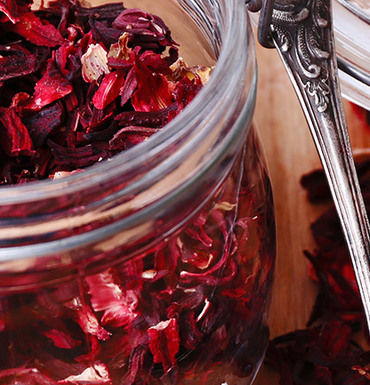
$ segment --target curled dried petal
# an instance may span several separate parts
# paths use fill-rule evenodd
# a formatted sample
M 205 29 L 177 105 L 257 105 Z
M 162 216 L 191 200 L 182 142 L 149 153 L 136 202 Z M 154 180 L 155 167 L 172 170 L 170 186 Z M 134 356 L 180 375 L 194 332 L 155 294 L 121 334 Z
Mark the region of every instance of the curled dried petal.
M 0 136 L 2 140 L 1 144 L 4 150 L 8 155 L 12 157 L 20 155 L 26 155 L 31 156 L 35 154 L 33 147 L 33 143 L 27 128 L 22 122 L 20 117 L 17 113 L 15 108 L 6 108 L 0 107 L 0 122 L 2 123 L 2 127 L 0 124 Z
M 0 0 L 0 11 L 3 12 L 12 23 L 15 23 L 19 21 L 18 9 L 17 4 L 15 0 Z
M 19 21 L 13 25 L 8 28 L 16 33 L 20 35 L 32 43 L 36 45 L 48 47 L 54 47 L 62 44 L 64 40 L 60 33 L 53 25 L 49 23 L 45 20 L 41 21 L 34 12 L 29 11 L 23 9 L 19 14 Z
M 46 71 L 40 80 L 36 84 L 34 93 L 31 101 L 26 104 L 25 103 L 25 107 L 37 111 L 46 106 L 57 100 L 62 98 L 67 95 L 71 93 L 73 89 L 70 83 L 58 70 L 52 60 L 49 60 Z
M 119 95 L 121 89 L 125 81 L 125 76 L 124 72 L 120 71 L 116 71 L 105 74 L 98 90 L 94 95 L 92 100 L 94 105 L 97 109 L 104 109 L 109 104 L 115 100 Z
M 63 380 L 58 382 L 60 384 L 68 384 L 73 385 L 84 384 L 95 385 L 108 384 L 112 384 L 112 380 L 110 378 L 108 369 L 106 365 L 98 362 L 91 366 L 87 368 L 81 373 L 77 375 L 73 375 L 68 377 Z
M 109 73 L 109 69 L 107 63 L 107 53 L 103 47 L 99 44 L 90 44 L 85 54 L 83 54 L 81 58 L 82 68 L 82 74 L 85 81 L 90 83 L 95 80 L 98 80 L 101 75 Z
M 150 339 L 149 344 L 150 349 L 153 355 L 154 363 L 161 363 L 166 371 L 170 369 L 174 365 L 176 361 L 175 357 L 179 349 L 179 340 L 180 342 L 178 331 L 177 321 L 174 317 L 165 321 L 161 321 L 156 325 L 151 327 L 147 330 Z
M 161 74 L 156 74 L 151 71 L 142 63 L 136 59 L 134 68 L 135 70 L 135 75 L 137 83 L 137 88 L 132 96 L 131 103 L 136 111 L 156 111 L 167 107 L 173 103 L 171 86 L 168 80 Z

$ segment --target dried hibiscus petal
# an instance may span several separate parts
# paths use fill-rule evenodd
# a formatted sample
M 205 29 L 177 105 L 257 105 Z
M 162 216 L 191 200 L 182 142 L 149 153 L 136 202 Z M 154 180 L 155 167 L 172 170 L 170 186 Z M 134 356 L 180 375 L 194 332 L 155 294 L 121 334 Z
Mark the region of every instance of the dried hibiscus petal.
M 115 116 L 115 120 L 118 121 L 120 126 L 140 126 L 145 127 L 160 128 L 164 126 L 168 121 L 170 112 L 177 109 L 177 103 L 173 103 L 165 108 L 154 111 L 126 111 L 119 114 Z
M 40 59 L 38 55 L 29 54 L 25 56 L 22 52 L 21 54 L 15 54 L 3 57 L 0 56 L 0 81 L 2 81 L 21 76 L 24 76 L 33 73 L 39 69 L 40 65 Z
M 130 44 L 133 46 L 139 46 L 145 49 L 149 49 L 155 52 L 162 52 L 166 46 L 172 46 L 175 44 L 171 37 L 170 31 L 161 18 L 152 14 L 144 12 L 141 10 L 133 8 L 134 9 L 127 9 L 121 12 L 113 22 L 112 26 L 117 29 L 127 32 L 130 36 Z
M 43 335 L 53 341 L 54 345 L 59 348 L 66 349 L 71 349 L 81 344 L 81 341 L 75 340 L 67 333 L 57 329 L 51 329 L 47 330 L 44 330 L 42 333 Z
M 91 82 L 95 80 L 98 80 L 101 75 L 109 73 L 109 69 L 107 65 L 107 53 L 103 47 L 99 44 L 90 44 L 86 52 L 81 58 L 82 68 L 82 73 L 83 77 L 86 82 Z
M 104 329 L 99 323 L 96 317 L 88 305 L 82 304 L 76 299 L 70 306 L 75 312 L 76 321 L 80 326 L 85 333 L 95 336 L 100 340 L 104 341 L 110 338 L 111 333 Z
M 104 75 L 103 79 L 97 91 L 94 95 L 92 101 L 94 105 L 97 109 L 104 109 L 109 104 L 115 100 L 119 95 L 121 88 L 125 81 L 125 76 L 123 72 L 119 71 L 113 71 L 115 72 L 110 72 Z
M 59 72 L 52 60 L 49 60 L 48 62 L 46 71 L 40 80 L 36 84 L 34 93 L 31 100 L 26 104 L 24 106 L 29 109 L 35 110 L 39 110 L 57 100 L 62 98 L 72 92 L 73 88 L 69 81 Z
M 162 363 L 163 366 L 166 372 L 176 363 L 175 357 L 178 352 L 179 348 L 179 338 L 177 322 L 175 318 L 173 318 L 168 320 L 159 322 L 157 325 L 151 327 L 147 330 L 150 339 L 149 344 L 150 349 L 153 355 L 154 363 Z
M 137 85 L 137 90 L 132 94 L 131 103 L 136 111 L 156 111 L 167 107 L 173 103 L 171 86 L 167 79 L 161 74 L 156 74 L 151 71 L 142 63 L 138 60 L 135 60 L 134 68 Z
M 0 11 L 4 13 L 12 23 L 15 23 L 19 21 L 18 9 L 17 4 L 14 0 L 0 0 Z
M 8 155 L 12 157 L 20 155 L 26 155 L 31 156 L 35 155 L 31 138 L 26 126 L 22 122 L 20 117 L 17 113 L 15 108 L 6 108 L 0 107 L 0 122 L 2 123 L 2 127 L 0 124 L 0 133 L 2 141 L 1 145 L 4 150 Z
M 137 87 L 137 80 L 135 74 L 134 67 L 132 67 L 129 71 L 126 77 L 125 83 L 123 85 L 120 91 L 121 99 L 121 106 L 123 106 L 129 101 Z
M 91 165 L 99 161 L 108 157 L 107 149 L 108 145 L 104 143 L 99 143 L 89 144 L 81 147 L 71 148 L 61 146 L 50 140 L 48 140 L 48 144 L 54 157 L 54 163 L 64 169 L 72 170 Z
M 10 369 L 0 371 L 0 385 L 19 385 L 23 384 L 32 385 L 57 385 L 57 382 L 48 377 L 41 373 L 35 368 L 16 368 Z
M 92 308 L 97 312 L 104 311 L 101 321 L 102 325 L 107 325 L 115 327 L 120 327 L 128 324 L 138 315 L 135 311 L 138 301 L 138 299 L 134 291 L 130 290 L 124 291 L 115 283 L 113 278 L 109 272 L 105 272 L 87 277 L 86 279 L 89 286 L 89 292 L 91 296 L 91 300 Z
M 157 129 L 153 128 L 134 126 L 127 126 L 117 131 L 109 142 L 109 149 L 112 151 L 117 151 L 120 149 L 127 149 L 135 145 L 140 143 L 156 132 L 157 132 Z
M 108 368 L 102 363 L 96 363 L 92 366 L 87 368 L 81 373 L 77 375 L 73 375 L 68 377 L 63 380 L 58 382 L 60 384 L 73 385 L 77 385 L 81 384 L 82 385 L 86 384 L 93 385 L 99 385 L 103 384 L 112 385 L 112 382 L 109 375 Z
M 60 33 L 53 25 L 49 23 L 45 20 L 41 21 L 34 12 L 23 9 L 19 12 L 19 21 L 9 26 L 9 30 L 13 31 L 26 39 L 32 43 L 41 46 L 50 47 L 54 47 L 62 44 L 64 40 Z
M 63 118 L 63 109 L 61 104 L 57 102 L 49 106 L 42 109 L 35 114 L 27 117 L 23 119 L 28 129 L 35 147 L 38 147 L 43 144 L 48 136 L 53 130 L 62 126 Z

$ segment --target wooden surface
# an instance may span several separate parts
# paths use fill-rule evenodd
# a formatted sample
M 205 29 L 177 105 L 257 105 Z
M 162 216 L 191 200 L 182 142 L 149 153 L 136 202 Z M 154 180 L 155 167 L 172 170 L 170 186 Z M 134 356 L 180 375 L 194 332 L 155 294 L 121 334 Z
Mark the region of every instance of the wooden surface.
M 276 51 L 262 48 L 257 45 L 257 56 L 259 71 L 259 83 L 255 118 L 265 150 L 270 172 L 274 195 L 277 231 L 277 260 L 270 316 L 271 336 L 273 337 L 305 326 L 309 316 L 317 288 L 307 277 L 307 262 L 301 252 L 305 249 L 313 251 L 315 246 L 309 229 L 310 223 L 322 212 L 322 207 L 312 205 L 308 203 L 305 192 L 301 187 L 299 182 L 302 175 L 320 166 L 320 162 L 295 94 Z M 362 122 L 355 114 L 349 103 L 345 102 L 346 115 L 349 126 L 352 145 L 355 151 L 362 148 L 366 145 L 370 145 L 369 132 L 365 130 Z M 253 385 L 278 385 L 278 379 L 270 373 L 269 369 L 263 366 Z

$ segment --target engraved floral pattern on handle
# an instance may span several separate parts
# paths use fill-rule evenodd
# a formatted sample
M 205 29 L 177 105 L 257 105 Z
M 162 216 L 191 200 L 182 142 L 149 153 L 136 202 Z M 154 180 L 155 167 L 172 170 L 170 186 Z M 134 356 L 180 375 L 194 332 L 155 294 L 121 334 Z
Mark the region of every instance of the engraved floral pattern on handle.
M 295 8 L 292 4 L 283 5 L 273 10 L 271 29 L 276 35 L 277 41 L 281 50 L 292 56 L 292 61 L 296 64 L 302 86 L 306 89 L 308 94 L 312 97 L 319 113 L 326 111 L 329 101 L 330 88 L 328 84 L 328 60 L 331 57 L 327 34 L 331 32 L 327 29 L 331 18 L 327 17 L 329 10 L 323 1 L 315 1 L 309 0 Z

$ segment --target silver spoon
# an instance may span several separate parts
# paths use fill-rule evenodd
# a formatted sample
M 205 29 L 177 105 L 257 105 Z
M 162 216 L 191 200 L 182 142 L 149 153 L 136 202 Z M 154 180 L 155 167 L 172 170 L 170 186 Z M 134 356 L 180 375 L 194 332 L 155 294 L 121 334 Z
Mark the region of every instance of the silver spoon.
M 294 87 L 307 121 L 327 178 L 351 257 L 364 308 L 368 326 L 370 331 L 370 227 L 355 168 L 340 92 L 332 26 L 332 13 L 330 0 L 265 0 L 261 10 L 258 33 L 260 43 L 266 47 L 275 47 L 278 51 Z M 259 8 L 259 0 L 245 2 L 250 11 Z

